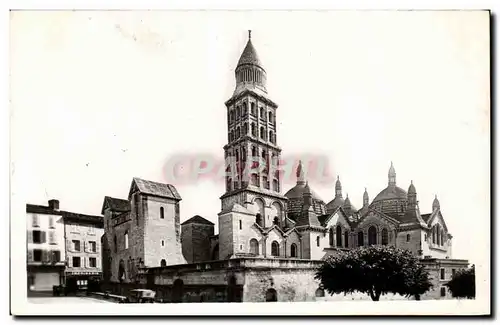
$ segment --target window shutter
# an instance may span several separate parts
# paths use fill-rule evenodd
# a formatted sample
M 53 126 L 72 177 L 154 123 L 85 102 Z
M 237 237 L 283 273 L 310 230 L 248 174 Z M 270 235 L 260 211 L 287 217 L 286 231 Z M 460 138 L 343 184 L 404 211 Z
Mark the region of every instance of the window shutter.
M 30 230 L 28 230 L 27 233 L 27 242 L 29 243 L 33 243 L 33 232 Z
M 47 254 L 48 256 L 48 251 L 44 250 L 42 250 L 42 263 L 47 263 L 48 258 Z
M 71 257 L 67 257 L 67 261 L 68 267 L 72 267 L 73 266 L 72 259 Z
M 52 232 L 53 238 L 53 243 L 57 243 L 57 235 L 56 231 L 54 231 Z
M 72 250 L 72 243 L 69 239 L 67 240 L 66 241 L 66 250 L 69 252 L 73 251 Z
M 42 245 L 44 243 L 46 243 L 46 233 L 45 231 L 41 231 L 40 233 L 41 241 Z
M 33 262 L 33 250 L 31 249 L 28 250 L 28 254 L 27 258 L 28 262 Z
M 96 253 L 99 254 L 100 254 L 100 250 L 101 246 L 100 242 L 97 242 L 96 240 Z
M 32 226 L 34 227 L 38 227 L 39 225 L 38 219 L 38 215 L 34 214 L 32 216 Z

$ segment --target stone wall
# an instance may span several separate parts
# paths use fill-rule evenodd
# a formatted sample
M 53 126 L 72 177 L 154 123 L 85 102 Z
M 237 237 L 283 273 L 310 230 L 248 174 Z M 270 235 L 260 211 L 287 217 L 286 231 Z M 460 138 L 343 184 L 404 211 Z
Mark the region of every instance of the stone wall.
M 153 267 L 160 266 L 163 259 L 167 265 L 184 264 L 186 262 L 182 255 L 182 250 L 180 240 L 180 229 L 179 216 L 177 210 L 177 202 L 166 198 L 148 197 L 147 204 L 147 215 L 145 215 L 144 246 L 144 265 L 147 267 Z M 161 208 L 163 208 L 163 214 L 164 218 L 161 218 Z

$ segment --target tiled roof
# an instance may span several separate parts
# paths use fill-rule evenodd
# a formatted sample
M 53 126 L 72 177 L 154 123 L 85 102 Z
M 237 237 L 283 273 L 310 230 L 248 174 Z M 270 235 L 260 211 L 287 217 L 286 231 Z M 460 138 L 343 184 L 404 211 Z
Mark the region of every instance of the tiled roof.
M 428 222 L 430 217 L 431 217 L 432 213 L 428 213 L 426 214 L 422 214 L 421 216 L 423 220 L 427 223 Z
M 72 212 L 61 210 L 54 210 L 47 206 L 28 204 L 26 204 L 26 212 L 29 213 L 43 214 L 52 215 L 58 215 L 63 216 L 64 219 L 79 222 L 91 223 L 99 226 L 103 226 L 103 217 L 99 215 L 90 215 Z
M 185 221 L 180 225 L 183 225 L 193 223 L 210 225 L 214 225 L 215 224 L 206 219 L 198 215 L 196 215 L 191 218 Z
M 256 51 L 251 41 L 251 39 L 249 39 L 246 45 L 238 62 L 238 66 L 246 64 L 249 64 L 256 65 L 262 68 L 262 65 L 259 59 Z
M 133 183 L 135 183 L 138 189 L 141 193 L 146 194 L 167 198 L 169 198 L 177 200 L 181 200 L 181 198 L 175 187 L 171 184 L 167 184 L 150 181 L 138 178 L 133 178 Z
M 126 212 L 131 210 L 130 206 L 130 202 L 127 200 L 116 198 L 111 197 L 107 195 L 104 199 L 103 205 L 102 209 L 101 214 L 104 214 L 104 210 L 107 205 L 111 210 L 111 211 L 120 212 Z

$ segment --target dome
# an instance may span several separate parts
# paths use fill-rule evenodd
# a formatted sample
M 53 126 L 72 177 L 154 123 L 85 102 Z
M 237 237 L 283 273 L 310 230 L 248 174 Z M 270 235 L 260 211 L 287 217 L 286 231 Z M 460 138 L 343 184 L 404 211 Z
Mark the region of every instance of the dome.
M 411 182 L 411 183 L 408 190 L 408 194 L 416 194 L 416 190 L 414 184 L 413 186 L 413 182 Z
M 313 199 L 320 201 L 322 201 L 322 199 L 306 184 L 298 183 L 292 188 L 287 192 L 286 191 L 285 196 L 289 199 L 303 199 L 303 196 L 304 192 L 309 191 L 311 194 Z
M 336 196 L 335 198 L 326 205 L 327 212 L 330 213 L 334 211 L 337 207 L 342 206 L 343 206 L 345 202 L 343 198 L 339 196 Z
M 388 186 L 388 187 L 381 191 L 374 199 L 372 203 L 372 204 L 378 202 L 378 201 L 389 200 L 406 200 L 407 198 L 407 192 L 401 188 L 396 186 Z

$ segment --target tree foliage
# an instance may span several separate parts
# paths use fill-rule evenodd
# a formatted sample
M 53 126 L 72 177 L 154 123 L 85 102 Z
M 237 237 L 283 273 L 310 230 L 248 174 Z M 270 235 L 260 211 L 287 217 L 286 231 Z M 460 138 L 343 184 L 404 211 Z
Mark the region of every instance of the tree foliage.
M 449 289 L 453 297 L 458 298 L 462 298 L 475 299 L 475 267 L 474 265 L 470 268 L 457 271 L 450 281 L 446 285 Z
M 369 294 L 373 301 L 378 301 L 381 295 L 389 293 L 399 294 L 407 297 L 414 296 L 418 299 L 420 295 L 432 288 L 428 273 L 411 252 L 390 246 L 371 246 L 357 248 L 337 255 L 328 257 L 325 262 L 317 271 L 315 278 L 320 280 L 325 290 L 331 294 L 360 292 Z

